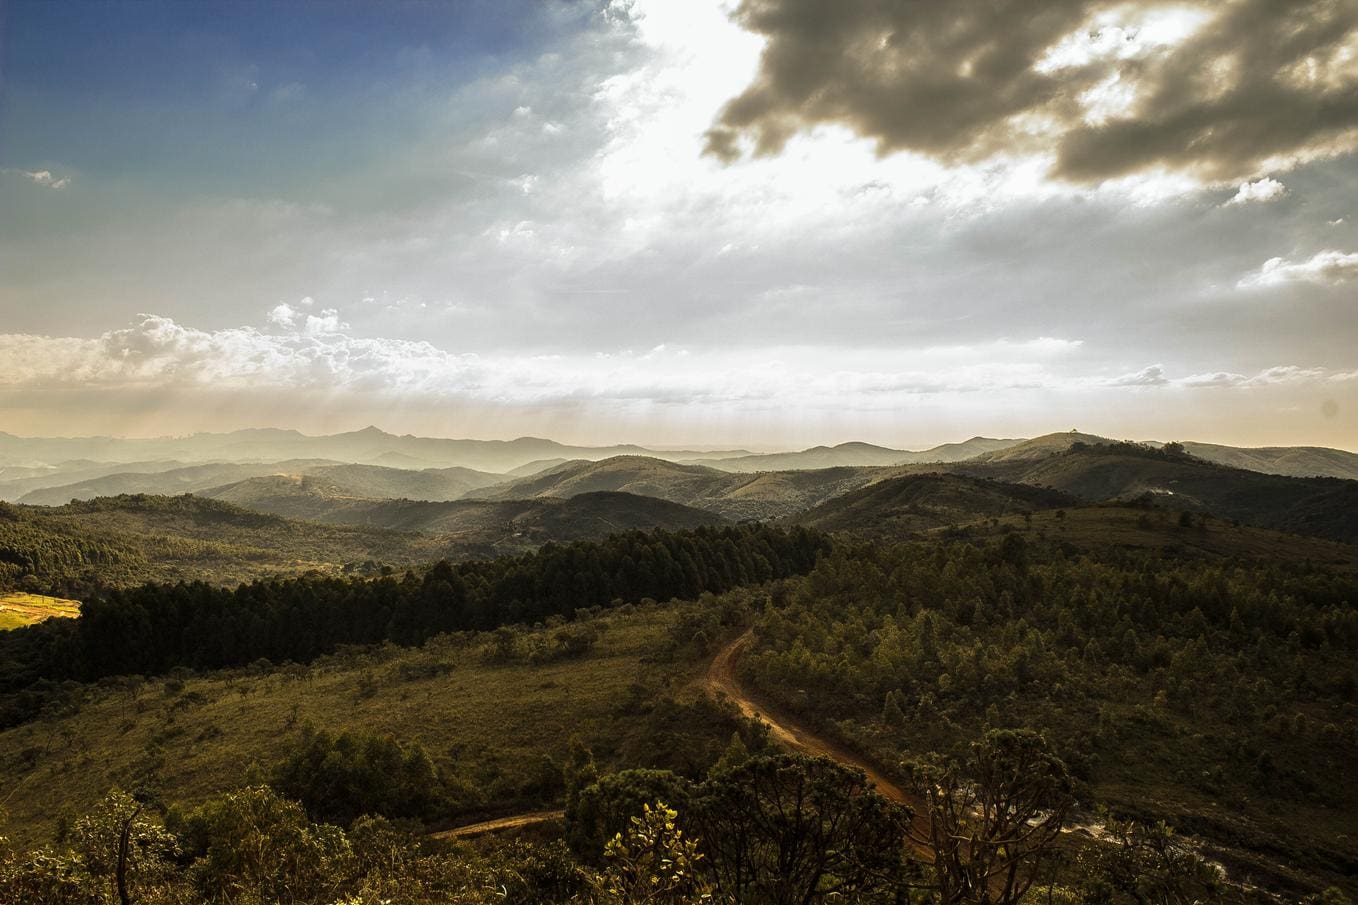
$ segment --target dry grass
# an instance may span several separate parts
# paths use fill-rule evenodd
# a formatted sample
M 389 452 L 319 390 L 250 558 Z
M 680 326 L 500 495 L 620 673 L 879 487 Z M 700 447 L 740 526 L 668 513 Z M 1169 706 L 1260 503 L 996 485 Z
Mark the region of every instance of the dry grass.
M 42 595 L 18 592 L 0 594 L 0 631 L 37 623 L 49 618 L 74 618 L 80 615 L 80 601 Z
M 532 665 L 523 657 L 496 663 L 490 636 L 442 636 L 416 649 L 386 647 L 325 658 L 310 665 L 224 672 L 198 677 L 153 680 L 136 690 L 120 687 L 90 688 L 77 712 L 49 717 L 0 733 L 0 803 L 11 815 L 5 832 L 19 843 L 33 843 L 48 838 L 61 811 L 84 812 L 112 786 L 154 788 L 165 801 L 190 804 L 263 775 L 258 770 L 274 765 L 305 723 L 332 730 L 356 728 L 420 742 L 431 752 L 443 773 L 465 788 L 464 817 L 503 812 L 532 799 L 525 787 L 551 767 L 543 756 L 560 762 L 572 735 L 578 735 L 597 751 L 613 750 L 631 718 L 626 710 L 641 688 L 657 691 L 685 687 L 702 669 L 697 662 L 652 662 L 662 648 L 676 611 L 657 605 L 598 617 L 604 635 L 583 658 Z

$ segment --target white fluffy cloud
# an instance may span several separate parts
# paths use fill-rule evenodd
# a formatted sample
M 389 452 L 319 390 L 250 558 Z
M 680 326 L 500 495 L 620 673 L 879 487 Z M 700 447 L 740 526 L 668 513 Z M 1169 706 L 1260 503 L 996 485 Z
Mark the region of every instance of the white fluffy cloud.
M 1303 261 L 1290 261 L 1280 257 L 1274 257 L 1265 262 L 1257 273 L 1247 275 L 1237 283 L 1240 288 L 1268 287 L 1289 283 L 1301 282 L 1331 286 L 1346 283 L 1358 278 L 1358 253 L 1348 253 L 1335 250 L 1324 250 Z
M 55 190 L 61 190 L 67 188 L 72 182 L 71 177 L 57 177 L 51 171 L 46 169 L 33 171 L 21 169 L 7 169 L 0 172 L 16 174 L 26 179 L 34 185 Z
M 206 332 L 158 315 L 142 315 L 130 326 L 87 339 L 16 334 L 0 335 L 0 387 L 280 388 L 329 393 L 354 391 L 426 398 L 462 398 L 488 402 L 543 403 L 587 399 L 618 403 L 694 403 L 700 405 L 775 400 L 855 406 L 883 396 L 967 392 L 1041 385 L 1053 380 L 1049 365 L 1079 349 L 1080 342 L 1051 338 L 877 353 L 850 352 L 827 359 L 822 350 L 811 348 L 770 349 L 752 355 L 720 352 L 698 354 L 661 345 L 647 351 L 564 355 L 484 355 L 450 352 L 426 342 L 353 336 L 335 308 L 311 316 L 284 302 L 268 312 L 273 333 L 245 326 Z
M 718 350 L 697 352 L 660 345 L 647 351 L 560 355 L 481 355 L 447 351 L 427 342 L 353 336 L 333 308 L 309 316 L 284 303 L 269 313 L 275 332 L 243 327 L 205 332 L 162 316 L 141 315 L 132 325 L 88 339 L 17 334 L 0 335 L 0 389 L 79 388 L 134 391 L 275 390 L 321 398 L 357 393 L 406 402 L 452 400 L 482 404 L 595 406 L 615 410 L 662 404 L 723 412 L 796 408 L 887 412 L 919 397 L 956 397 L 1012 393 L 1111 392 L 1133 388 L 1257 387 L 1352 378 L 1320 368 L 1277 367 L 1249 376 L 1224 371 L 1171 378 L 1161 364 L 1112 379 L 1080 372 L 1081 341 L 1056 338 L 891 350 L 785 347 L 735 353 Z
M 1226 202 L 1227 206 L 1276 201 L 1287 195 L 1288 189 L 1284 184 L 1270 177 L 1266 177 L 1254 181 L 1241 183 L 1236 194 Z

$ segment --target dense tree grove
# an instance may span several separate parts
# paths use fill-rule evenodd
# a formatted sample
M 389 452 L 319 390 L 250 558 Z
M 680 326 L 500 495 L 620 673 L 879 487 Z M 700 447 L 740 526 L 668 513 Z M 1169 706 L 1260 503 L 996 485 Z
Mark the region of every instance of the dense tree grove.
M 441 779 L 429 753 L 420 744 L 403 744 L 388 736 L 349 731 L 334 734 L 307 726 L 291 752 L 276 769 L 270 784 L 287 797 L 300 801 L 313 819 L 345 825 L 364 815 L 425 820 L 437 818 L 446 808 Z
M 686 531 L 618 534 L 597 542 L 546 545 L 535 554 L 456 564 L 440 562 L 424 573 L 368 579 L 309 576 L 289 580 L 259 581 L 228 590 L 204 583 L 156 584 L 112 592 L 85 602 L 80 620 L 52 621 L 0 637 L 0 689 L 15 690 L 39 680 L 91 680 L 110 675 L 158 675 L 176 668 L 211 669 L 242 665 L 259 659 L 305 662 L 345 645 L 390 641 L 413 646 L 438 633 L 537 621 L 612 602 L 692 597 L 808 572 L 829 545 L 825 536 L 804 528 L 784 529 L 755 525 Z
M 1155 818 L 1148 801 L 1182 802 L 1172 818 L 1196 831 L 1270 849 L 1308 870 L 1338 876 L 1358 874 L 1358 852 L 1342 842 L 1358 803 L 1353 786 L 1329 780 L 1358 771 L 1358 670 L 1358 578 L 1347 572 L 1260 559 L 1234 561 L 1112 549 L 1081 553 L 1008 534 L 989 546 L 947 541 L 837 550 L 798 584 L 786 605 L 769 607 L 756 622 L 756 645 L 742 664 L 748 680 L 765 697 L 890 765 L 900 754 L 954 751 L 986 726 L 1041 728 L 1068 762 L 1082 798 L 1099 797 L 1138 817 Z M 1312 816 L 1284 824 L 1272 815 L 1304 811 Z M 1232 817 L 1219 816 L 1203 801 L 1228 803 Z

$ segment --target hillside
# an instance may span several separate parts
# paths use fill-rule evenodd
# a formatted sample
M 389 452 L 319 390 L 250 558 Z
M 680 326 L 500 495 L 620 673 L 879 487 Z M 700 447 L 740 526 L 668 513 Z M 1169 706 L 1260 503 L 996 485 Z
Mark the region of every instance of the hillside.
M 537 460 L 507 471 L 503 474 L 505 478 L 524 477 L 531 476 L 566 463 L 571 460 L 560 458 Z
M 370 498 L 450 500 L 503 480 L 502 476 L 459 467 L 416 470 L 369 465 L 341 464 L 322 459 L 243 464 L 221 463 L 183 467 L 155 473 L 114 473 L 80 483 L 45 488 L 27 493 L 19 502 L 35 505 L 61 505 L 70 501 L 125 494 L 174 495 L 206 491 L 225 485 L 257 478 L 278 483 L 306 476 L 327 487 L 336 495 Z
M 739 472 L 830 468 L 835 467 L 875 467 L 907 464 L 960 461 L 984 453 L 1005 449 L 1023 441 L 975 437 L 963 442 L 946 444 L 922 451 L 899 450 L 858 442 L 843 443 L 833 447 L 817 446 L 797 452 L 777 453 L 707 460 L 704 464 L 726 471 Z
M 19 502 L 29 505 L 60 506 L 72 501 L 130 494 L 140 494 L 172 496 L 196 491 L 256 476 L 280 473 L 300 473 L 313 468 L 336 464 L 332 461 L 307 459 L 265 463 L 215 463 L 178 467 L 160 471 L 120 471 L 73 483 L 50 486 L 28 492 L 19 498 Z
M 655 662 L 682 613 L 675 607 L 649 607 L 630 614 L 609 613 L 589 622 L 598 639 L 585 654 L 544 663 L 528 654 L 549 647 L 562 632 L 546 630 L 519 635 L 513 656 L 498 655 L 489 635 L 443 636 L 417 649 L 389 647 L 330 656 L 309 666 L 211 673 L 184 681 L 150 682 L 129 691 L 129 686 L 89 687 L 82 706 L 63 710 L 50 727 L 35 722 L 0 732 L 0 775 L 24 782 L 24 792 L 7 801 L 9 838 L 33 844 L 50 838 L 57 815 L 66 809 L 87 810 L 111 788 L 139 775 L 153 780 L 168 800 L 190 805 L 246 782 L 251 763 L 268 767 L 283 757 L 305 725 L 378 730 L 427 745 L 458 794 L 456 815 L 464 820 L 552 800 L 570 737 L 580 736 L 605 766 L 687 767 L 714 760 L 729 740 L 735 722 L 716 707 L 676 703 L 670 695 L 688 684 L 697 667 L 687 660 Z M 639 698 L 655 711 L 654 717 L 636 713 Z M 545 766 L 557 771 L 557 779 L 542 787 Z M 153 764 L 152 750 L 173 752 Z M 51 745 L 56 737 L 71 738 L 71 744 Z M 639 675 L 649 684 L 638 690 Z
M 982 518 L 998 517 L 1028 511 L 1050 509 L 1071 505 L 1076 500 L 1068 494 L 1035 487 L 946 474 L 905 475 L 880 481 L 830 500 L 792 518 L 797 523 L 827 531 L 864 534 L 897 533 L 940 527 Z
M 1195 442 L 1183 442 L 1182 447 L 1191 455 L 1218 464 L 1260 472 L 1297 477 L 1324 476 L 1358 480 L 1358 453 L 1322 447 L 1276 447 L 1242 448 Z
M 80 484 L 119 473 L 139 473 L 144 474 L 164 472 L 185 467 L 186 463 L 176 460 L 141 462 L 94 462 L 87 460 L 72 460 L 49 465 L 18 465 L 0 466 L 0 501 L 17 502 L 26 494 L 36 490 L 58 486 Z
M 1116 442 L 1108 438 L 1071 431 L 1044 435 L 1016 443 L 1004 448 L 981 453 L 972 457 L 967 461 L 991 463 L 1038 460 L 1066 451 L 1074 444 L 1096 445 Z
M 598 462 L 568 462 L 534 475 L 502 484 L 478 494 L 490 499 L 569 497 L 588 492 L 606 490 L 651 496 L 715 512 L 732 519 L 757 519 L 779 517 L 800 511 L 870 482 L 895 474 L 889 469 L 847 467 L 738 474 L 699 465 L 686 465 L 638 456 L 622 456 Z
M 676 529 L 724 523 L 728 520 L 717 514 L 653 497 L 613 491 L 586 491 L 568 498 L 543 497 L 530 499 L 436 501 L 360 498 L 339 493 L 337 487 L 319 478 L 307 476 L 299 478 L 275 477 L 253 479 L 208 492 L 209 496 L 258 511 L 338 525 L 352 525 L 437 535 L 449 554 L 459 557 L 534 549 L 545 542 L 595 539 L 617 531 L 660 528 Z
M 458 499 L 472 492 L 504 481 L 504 476 L 461 467 L 437 468 L 414 470 L 367 465 L 349 464 L 308 469 L 307 473 L 338 487 L 342 487 L 347 495 L 383 499 L 405 499 L 443 501 Z
M 246 510 L 223 502 L 187 496 L 173 497 L 126 496 L 79 502 L 55 508 L 0 504 L 0 586 L 42 591 L 57 590 L 76 597 L 92 586 L 127 586 L 148 581 L 187 579 L 226 584 L 274 574 L 295 574 L 314 569 L 336 573 L 371 560 L 401 566 L 425 562 L 442 555 L 443 547 L 433 538 L 387 530 L 312 524 Z
M 1131 444 L 1083 445 L 1041 458 L 1022 458 L 1001 453 L 997 459 L 982 458 L 950 467 L 953 472 L 1055 489 L 1089 501 L 1124 500 L 1147 496 L 1170 508 L 1206 512 L 1261 527 L 1325 537 L 1350 543 L 1358 541 L 1358 482 L 1331 478 L 1300 478 L 1272 475 L 1217 465 L 1189 456 Z
M 1030 515 L 1014 513 L 941 530 L 979 540 L 1020 533 L 1026 538 L 1056 541 L 1065 548 L 1087 551 L 1132 550 L 1186 557 L 1269 560 L 1278 562 L 1315 564 L 1344 573 L 1358 572 L 1358 545 L 1246 525 L 1207 515 L 1195 515 L 1188 524 L 1182 524 L 1178 513 L 1168 509 L 1111 503 L 1035 511 Z

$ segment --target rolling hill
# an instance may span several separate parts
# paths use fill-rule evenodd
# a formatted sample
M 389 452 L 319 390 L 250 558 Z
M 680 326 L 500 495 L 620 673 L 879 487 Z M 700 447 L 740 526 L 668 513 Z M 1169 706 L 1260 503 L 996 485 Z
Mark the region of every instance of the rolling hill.
M 186 463 L 176 460 L 120 463 L 96 462 L 85 460 L 73 460 L 50 465 L 24 466 L 0 466 L 0 501 L 16 502 L 30 492 L 58 486 L 81 484 L 119 473 L 148 474 L 168 471 L 185 467 Z
M 876 482 L 827 501 L 793 518 L 796 523 L 826 531 L 871 534 L 912 531 L 945 526 L 973 520 L 1068 506 L 1076 502 L 1075 498 L 1062 492 L 1018 484 L 1011 484 L 960 475 L 934 473 L 896 477 Z
M 574 461 L 477 493 L 488 499 L 567 497 L 594 491 L 617 491 L 650 496 L 714 512 L 732 519 L 764 519 L 792 514 L 894 473 L 891 469 L 857 468 L 847 467 L 740 474 L 699 465 L 681 464 L 641 456 L 622 456 L 597 462 Z
M 329 460 L 291 460 L 273 463 L 213 463 L 177 467 L 161 471 L 119 471 L 72 483 L 46 487 L 25 493 L 17 501 L 29 505 L 61 506 L 72 501 L 131 494 L 164 495 L 170 496 L 194 492 L 245 478 L 276 473 L 299 473 L 318 467 L 336 464 Z
M 952 462 L 967 459 L 980 454 L 1008 448 L 1023 441 L 975 437 L 963 442 L 946 444 L 922 451 L 899 450 L 858 442 L 850 442 L 831 447 L 819 446 L 796 452 L 765 454 L 706 460 L 703 464 L 726 471 L 741 472 L 830 468 L 835 467 L 875 467 L 932 462 Z
M 1358 482 L 1334 478 L 1300 478 L 1266 474 L 1210 463 L 1186 454 L 1127 443 L 1089 442 L 1082 440 L 1065 450 L 1040 457 L 1022 457 L 1010 450 L 948 467 L 951 472 L 1054 489 L 1090 501 L 1128 500 L 1145 497 L 1175 509 L 1205 512 L 1251 525 L 1351 542 L 1358 541 Z
M 1038 460 L 1047 458 L 1055 454 L 1067 451 L 1073 444 L 1096 445 L 1104 445 L 1117 442 L 1108 438 L 1074 431 L 1043 435 L 1022 441 L 1000 449 L 983 452 L 971 457 L 965 461 L 991 463 Z
M 248 510 L 219 501 L 194 497 L 121 496 L 72 503 L 58 508 L 0 504 L 0 586 L 42 591 L 57 590 L 76 597 L 92 586 L 125 586 L 149 581 L 200 580 L 225 584 L 276 574 L 295 574 L 314 569 L 333 573 L 371 560 L 399 566 L 419 564 L 439 557 L 445 551 L 435 538 L 387 530 L 308 523 Z
M 367 498 L 450 500 L 502 481 L 502 476 L 459 467 L 413 470 L 367 465 L 337 464 L 330 460 L 290 460 L 285 462 L 241 464 L 220 463 L 184 467 L 156 473 L 117 473 L 79 483 L 32 491 L 21 498 L 20 502 L 33 505 L 60 505 L 70 501 L 125 494 L 173 495 L 195 493 L 254 478 L 284 481 L 311 478 L 332 488 L 334 494 Z
M 329 509 L 312 517 L 325 523 L 391 529 L 437 536 L 446 556 L 455 559 L 532 551 L 545 543 L 597 539 L 613 533 L 631 530 L 678 529 L 727 523 L 726 519 L 713 513 L 651 497 L 596 490 L 565 499 L 549 498 L 499 501 L 469 500 L 442 502 L 403 500 L 331 500 Z
M 1195 442 L 1183 442 L 1185 451 L 1196 457 L 1218 464 L 1260 472 L 1298 477 L 1324 476 L 1358 480 L 1358 453 L 1322 447 L 1276 447 L 1242 448 Z
M 513 545 L 519 547 L 538 537 L 537 544 L 552 540 L 582 539 L 635 528 L 677 528 L 724 522 L 724 517 L 651 495 L 584 489 L 570 495 L 488 500 L 425 500 L 361 496 L 349 485 L 333 481 L 326 475 L 277 475 L 250 479 L 203 492 L 205 496 L 259 512 L 335 524 L 349 524 L 455 536 L 458 540 L 484 547 L 519 538 Z M 571 524 L 572 517 L 580 520 L 580 525 Z

